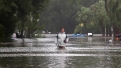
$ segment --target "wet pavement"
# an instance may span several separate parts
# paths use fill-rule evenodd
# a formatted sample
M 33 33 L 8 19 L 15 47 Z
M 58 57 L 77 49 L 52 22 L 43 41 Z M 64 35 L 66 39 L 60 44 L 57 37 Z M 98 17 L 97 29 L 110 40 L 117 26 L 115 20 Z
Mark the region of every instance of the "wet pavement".
M 99 37 L 70 37 L 69 42 L 66 47 L 66 49 L 57 49 L 57 48 L 54 42 L 55 42 L 55 38 L 43 38 L 29 39 L 25 38 L 24 41 L 26 43 L 22 44 L 21 45 L 22 41 L 21 39 L 13 39 L 15 40 L 14 44 L 10 45 L 2 45 L 0 48 L 0 68 L 121 68 L 121 46 L 120 42 L 116 43 L 108 43 L 106 42 L 110 39 L 109 38 Z

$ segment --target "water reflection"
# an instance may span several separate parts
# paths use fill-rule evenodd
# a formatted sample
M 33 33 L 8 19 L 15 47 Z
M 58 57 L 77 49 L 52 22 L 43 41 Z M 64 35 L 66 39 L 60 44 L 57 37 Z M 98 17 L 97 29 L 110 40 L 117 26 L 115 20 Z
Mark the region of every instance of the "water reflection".
M 0 67 L 3 68 L 81 68 L 79 67 L 84 68 L 120 68 L 121 64 L 120 65 L 121 60 L 118 59 L 121 59 L 121 57 L 73 57 L 59 56 L 55 57 L 57 56 L 42 57 L 43 56 L 39 57 L 10 57 L 4 58 L 6 57 L 0 58 L 1 63 L 0 61 Z
M 63 68 L 66 68 L 67 64 L 66 65 L 67 57 L 68 56 L 55 56 L 51 57 L 52 56 L 48 57 L 48 62 L 52 62 L 46 66 L 49 68 L 61 68 L 59 67 Z M 58 51 L 57 53 L 59 53 Z
M 121 49 L 120 44 L 116 45 L 115 44 L 111 46 L 112 45 L 108 45 L 108 43 L 105 43 L 105 38 L 101 38 L 97 37 L 98 38 L 90 37 L 81 38 L 70 38 L 70 42 L 67 45 L 66 49 L 57 49 L 57 48 L 53 40 L 55 38 L 49 39 L 51 38 L 41 39 L 37 39 L 37 41 L 34 40 L 34 42 L 31 40 L 27 39 L 27 40 L 24 44 L 24 45 L 17 42 L 19 44 L 15 44 L 10 46 L 9 45 L 0 47 L 0 68 L 120 68 L 121 66 Z
M 88 42 L 92 42 L 92 37 L 88 37 Z

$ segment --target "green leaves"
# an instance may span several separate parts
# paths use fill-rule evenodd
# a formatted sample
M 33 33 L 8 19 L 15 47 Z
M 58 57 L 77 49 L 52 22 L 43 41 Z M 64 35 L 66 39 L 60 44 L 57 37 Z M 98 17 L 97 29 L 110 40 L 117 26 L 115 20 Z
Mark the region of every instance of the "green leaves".
M 33 28 L 29 29 L 35 31 L 39 29 L 38 26 L 38 21 L 37 21 L 40 17 L 40 12 L 44 10 L 43 9 L 46 3 L 47 5 L 47 1 L 49 1 L 50 0 L 0 0 L 0 36 L 1 34 L 0 39 L 0 41 L 3 41 L 4 38 L 4 42 L 5 41 L 10 38 L 12 33 L 15 31 L 15 26 L 17 31 L 18 30 L 22 32 L 21 33 L 23 33 L 23 31 L 27 31 L 23 29 L 25 29 L 25 27 L 29 27 L 26 25 L 30 24 L 31 24 L 31 25 L 36 27 L 36 30 L 35 28 L 31 29 Z M 33 18 L 33 22 L 31 21 L 33 23 L 27 23 L 30 22 L 31 18 Z M 4 28 L 4 29 L 1 28 L 5 27 Z M 17 23 L 18 25 L 15 24 Z M 30 14 L 31 12 L 31 16 Z M 33 33 L 32 31 L 31 33 Z
M 98 28 L 99 30 L 100 28 L 105 26 L 110 25 L 110 20 L 107 15 L 105 10 L 105 6 L 104 8 L 105 4 L 103 0 L 98 0 L 97 2 L 93 4 L 89 7 L 81 7 L 81 11 L 80 11 L 77 13 L 78 17 L 77 18 L 78 22 L 83 22 L 84 24 L 84 28 L 85 26 L 84 30 L 87 29 L 87 32 L 86 33 L 91 31 L 90 30 L 90 29 L 94 29 L 94 27 L 97 29 L 94 30 L 92 30 L 92 32 L 96 32 L 99 33 L 99 32 Z M 85 33 L 86 32 L 83 32 L 81 33 Z M 101 33 L 101 30 L 100 31 Z
M 15 12 L 17 11 L 14 11 L 18 8 L 17 7 L 14 1 L 16 0 L 0 0 L 0 24 L 3 26 L 0 28 L 1 30 L 0 29 L 1 34 L 0 32 L 1 38 L 0 36 L 1 41 L 5 41 L 10 38 L 12 33 L 13 33 L 15 28 L 15 24 L 17 20 L 16 21 Z M 3 28 L 2 29 L 2 27 L 3 27 Z
M 72 0 L 74 1 L 68 0 L 50 0 L 50 2 L 47 7 L 45 12 L 42 13 L 40 20 L 40 24 L 44 24 L 45 25 L 45 29 L 43 30 L 47 31 L 47 30 L 52 32 L 53 33 L 57 33 L 61 27 L 65 27 L 67 33 L 73 33 L 75 28 L 77 24 L 76 17 L 77 17 L 76 13 L 77 13 L 80 7 L 79 3 L 77 3 L 81 0 Z
M 17 6 L 18 6 L 17 13 L 17 17 L 19 21 L 17 25 L 18 26 L 20 27 L 15 28 L 20 31 L 22 32 L 20 32 L 22 36 L 24 31 L 25 31 L 25 34 L 23 35 L 27 35 L 25 36 L 30 37 L 31 33 L 32 34 L 37 30 L 42 30 L 37 27 L 42 27 L 37 23 L 39 22 L 40 14 L 44 9 L 44 7 L 47 3 L 49 0 L 16 0 Z
M 121 12 L 121 0 L 109 0 L 106 2 L 107 8 L 106 6 L 107 10 L 108 8 L 107 13 L 111 21 L 112 25 L 114 25 L 118 27 L 120 27 L 121 25 L 120 26 L 121 14 L 120 16 Z
M 105 28 L 108 29 L 109 29 L 109 30 L 105 30 L 110 32 L 110 29 L 111 25 L 112 26 L 116 27 L 116 29 L 114 28 L 115 30 L 117 29 L 121 29 L 119 28 L 121 25 L 121 0 L 97 0 L 97 2 L 93 4 L 89 7 L 81 7 L 81 10 L 76 14 L 78 15 L 77 20 L 79 22 L 83 22 L 85 26 L 85 30 L 87 27 L 87 31 L 91 31 L 88 29 L 92 29 L 93 27 L 97 27 L 98 29 L 102 29 L 99 31 L 102 32 L 104 35 Z M 76 31 L 80 30 L 79 25 L 78 28 L 75 29 Z M 91 25 L 92 23 L 92 21 L 95 26 Z M 97 29 L 95 29 L 95 31 L 93 29 L 92 32 L 94 31 L 95 32 Z
M 5 35 L 4 34 L 4 27 L 1 23 L 0 26 L 0 42 L 4 40 Z

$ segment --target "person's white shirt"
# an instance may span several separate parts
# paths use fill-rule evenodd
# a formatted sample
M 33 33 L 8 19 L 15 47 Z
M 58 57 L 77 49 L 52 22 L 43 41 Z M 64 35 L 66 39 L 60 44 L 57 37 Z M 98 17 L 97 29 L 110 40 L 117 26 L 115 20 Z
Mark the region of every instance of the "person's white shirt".
M 111 38 L 108 42 L 108 43 L 112 43 L 112 42 Z
M 68 42 L 69 39 L 66 33 L 65 35 L 65 32 L 59 32 L 61 33 L 57 34 L 57 37 L 55 42 L 57 46 L 66 46 L 67 41 Z M 66 42 L 66 43 L 64 43 L 64 39 Z

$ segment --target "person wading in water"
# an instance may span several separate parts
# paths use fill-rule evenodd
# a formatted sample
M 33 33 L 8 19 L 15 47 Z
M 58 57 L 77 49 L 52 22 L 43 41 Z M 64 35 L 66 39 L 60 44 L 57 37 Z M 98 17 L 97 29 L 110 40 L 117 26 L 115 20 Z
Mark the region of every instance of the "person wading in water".
M 63 26 L 60 30 L 61 31 L 57 34 L 56 38 L 57 38 L 56 44 L 59 49 L 65 49 L 66 44 L 68 41 L 68 37 L 66 33 L 65 35 L 65 30 Z

